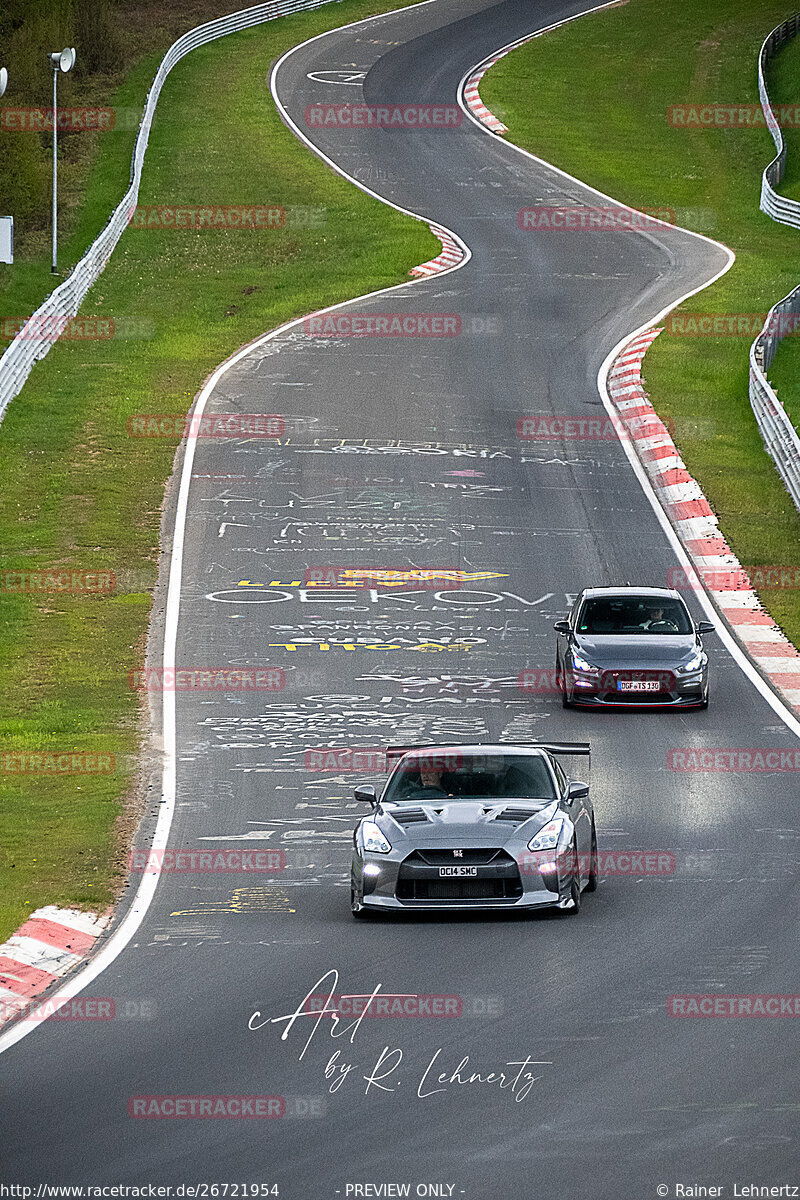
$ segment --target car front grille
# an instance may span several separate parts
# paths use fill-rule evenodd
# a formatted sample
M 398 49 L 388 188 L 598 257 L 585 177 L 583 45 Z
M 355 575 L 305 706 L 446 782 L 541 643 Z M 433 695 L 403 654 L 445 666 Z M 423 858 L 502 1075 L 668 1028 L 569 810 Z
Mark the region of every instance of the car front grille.
M 515 899 L 522 895 L 521 883 L 514 885 L 503 879 L 446 879 L 439 881 L 420 881 L 413 886 L 414 895 L 401 896 L 398 888 L 398 899 L 429 900 L 438 901 L 503 900 Z
M 497 848 L 463 849 L 460 857 L 455 857 L 452 849 L 420 850 L 409 855 L 399 867 L 396 889 L 397 899 L 403 901 L 461 902 L 495 900 L 517 900 L 523 893 L 519 870 L 516 862 L 505 850 Z M 442 877 L 438 875 L 439 866 L 475 866 L 482 872 L 479 876 L 466 877 L 462 876 Z
M 486 865 L 500 859 L 511 863 L 515 862 L 502 848 L 476 848 L 462 849 L 457 855 L 452 848 L 432 848 L 430 849 L 419 849 L 408 856 L 403 865 L 423 864 L 431 866 L 456 865 Z

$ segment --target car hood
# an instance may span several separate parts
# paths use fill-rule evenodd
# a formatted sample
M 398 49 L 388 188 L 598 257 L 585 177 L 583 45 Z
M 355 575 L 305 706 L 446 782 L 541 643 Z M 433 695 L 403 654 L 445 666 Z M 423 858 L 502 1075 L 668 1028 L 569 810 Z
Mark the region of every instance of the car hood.
M 524 826 L 528 838 L 553 816 L 558 807 L 558 801 L 517 800 L 505 798 L 499 801 L 459 801 L 443 799 L 439 801 L 410 802 L 382 807 L 374 819 L 391 843 L 402 836 L 406 842 L 417 845 L 442 843 L 449 844 L 456 840 L 479 845 L 501 845 Z
M 575 636 L 574 645 L 592 664 L 605 668 L 628 668 L 660 666 L 669 667 L 678 663 L 690 655 L 697 645 L 695 635 L 634 634 L 630 636 L 622 635 Z

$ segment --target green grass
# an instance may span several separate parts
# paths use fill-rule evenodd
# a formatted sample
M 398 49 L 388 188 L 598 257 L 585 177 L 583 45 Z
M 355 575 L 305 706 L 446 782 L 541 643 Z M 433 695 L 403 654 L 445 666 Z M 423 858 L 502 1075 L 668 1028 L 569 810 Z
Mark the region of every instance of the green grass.
M 485 103 L 510 127 L 508 138 L 620 200 L 644 208 L 676 208 L 679 223 L 719 239 L 736 252 L 737 262 L 719 282 L 681 306 L 683 312 L 762 313 L 800 281 L 800 233 L 770 220 L 758 210 L 761 171 L 775 151 L 766 129 L 680 129 L 667 124 L 666 109 L 673 104 L 757 103 L 756 58 L 765 35 L 787 15 L 784 3 L 767 0 L 754 7 L 749 0 L 710 0 L 698 7 L 671 0 L 631 0 L 629 4 L 577 20 L 513 52 L 489 71 L 480 88 Z M 659 413 L 674 420 L 677 442 L 688 467 L 702 485 L 725 534 L 744 565 L 800 564 L 800 518 L 763 447 L 748 400 L 748 356 L 751 337 L 683 337 L 663 332 L 645 358 L 646 386 Z M 800 594 L 764 589 L 761 600 L 795 643 L 800 645 Z M 779 353 L 774 374 L 787 386 L 782 363 L 786 342 Z
M 0 752 L 80 751 L 115 755 L 114 774 L 55 777 L 0 773 L 0 941 L 34 908 L 46 903 L 102 907 L 113 899 L 123 874 L 125 835 L 135 817 L 136 764 L 144 726 L 138 697 L 127 688 L 126 672 L 142 660 L 157 564 L 160 508 L 175 449 L 170 441 L 133 442 L 126 434 L 126 417 L 137 412 L 185 412 L 207 374 L 236 348 L 282 321 L 357 294 L 407 280 L 409 268 L 437 254 L 440 245 L 425 226 L 373 200 L 326 168 L 280 122 L 268 91 L 268 66 L 287 48 L 325 29 L 397 6 L 399 0 L 344 0 L 341 4 L 270 23 L 199 49 L 175 69 L 162 93 L 145 167 L 140 203 L 297 204 L 325 210 L 325 223 L 318 227 L 222 232 L 128 230 L 84 306 L 84 313 L 140 320 L 151 336 L 79 343 L 61 341 L 37 367 L 7 413 L 0 434 L 0 570 L 108 569 L 137 582 L 106 596 L 3 595 L 0 605 Z M 107 141 L 97 157 L 75 236 L 88 237 L 104 204 L 108 210 L 124 191 L 122 144 Z M 121 89 L 137 95 L 152 64 L 140 64 Z M 37 281 L 32 267 L 28 285 L 33 296 Z

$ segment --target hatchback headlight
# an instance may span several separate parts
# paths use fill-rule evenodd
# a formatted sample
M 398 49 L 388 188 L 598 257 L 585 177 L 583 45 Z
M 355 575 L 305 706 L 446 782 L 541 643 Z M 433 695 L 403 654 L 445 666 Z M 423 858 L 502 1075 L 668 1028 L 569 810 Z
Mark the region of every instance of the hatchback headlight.
M 563 818 L 559 817 L 550 821 L 540 829 L 538 833 L 529 841 L 528 846 L 529 850 L 534 851 L 548 850 L 556 848 L 563 828 Z
M 589 662 L 576 651 L 572 650 L 572 662 L 575 669 L 582 672 L 591 673 L 597 673 L 599 668 Z
M 698 670 L 706 661 L 706 657 L 702 649 L 697 648 L 686 662 L 677 668 L 678 673 L 683 674 Z
M 376 853 L 385 854 L 390 852 L 392 848 L 390 844 L 376 823 L 372 821 L 364 821 L 361 826 L 361 831 L 363 842 L 364 850 L 370 853 Z

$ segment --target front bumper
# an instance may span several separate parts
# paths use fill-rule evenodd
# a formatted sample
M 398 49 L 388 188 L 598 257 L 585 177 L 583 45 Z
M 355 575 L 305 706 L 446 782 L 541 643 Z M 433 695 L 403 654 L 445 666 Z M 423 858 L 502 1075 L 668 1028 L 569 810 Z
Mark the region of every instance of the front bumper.
M 526 853 L 516 858 L 505 849 L 495 848 L 463 849 L 457 862 L 453 856 L 453 848 L 444 848 L 413 850 L 401 858 L 354 855 L 352 870 L 353 886 L 365 907 L 402 910 L 461 911 L 556 907 L 570 901 L 571 875 L 539 870 L 533 855 Z
M 572 685 L 572 699 L 575 704 L 591 707 L 638 708 L 665 707 L 696 707 L 702 704 L 707 693 L 707 673 L 702 670 L 683 675 L 669 669 L 647 670 L 620 669 L 616 670 L 605 670 L 592 677 L 573 672 L 570 676 Z M 646 683 L 657 686 L 651 690 L 622 690 L 619 686 L 620 682 Z

